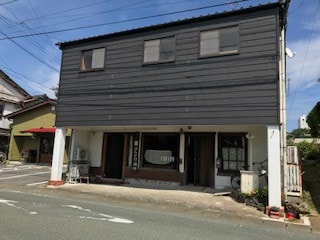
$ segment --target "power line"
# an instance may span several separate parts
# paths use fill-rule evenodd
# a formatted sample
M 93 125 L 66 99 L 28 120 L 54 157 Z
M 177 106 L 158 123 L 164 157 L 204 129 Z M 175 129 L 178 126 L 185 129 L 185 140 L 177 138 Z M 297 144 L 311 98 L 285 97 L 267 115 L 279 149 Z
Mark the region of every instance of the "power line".
M 24 82 L 37 85 L 47 89 L 49 90 L 53 90 L 51 88 L 47 86 L 37 82 L 33 80 L 29 77 L 14 70 L 8 66 L 0 65 L 1 67 L 6 69 L 11 72 L 10 75 L 12 75 L 21 80 L 23 80 L 23 82 Z M 7 65 L 4 60 L 0 58 L 0 59 L 3 63 Z
M 227 3 L 221 3 L 223 4 L 218 4 L 202 7 L 183 10 L 167 13 L 159 14 L 148 16 L 135 18 L 124 20 L 105 23 L 97 24 L 90 25 L 72 28 L 56 30 L 31 34 L 20 35 L 14 36 L 8 36 L 5 38 L 0 38 L 0 40 L 14 39 L 19 38 L 49 34 L 58 33 L 78 30 L 91 28 L 109 25 L 112 25 L 121 23 L 125 23 L 135 21 L 144 20 L 153 18 L 166 16 L 183 13 L 194 11 L 207 9 L 210 8 L 224 6 L 229 4 Z M 235 3 L 238 3 L 247 1 L 249 0 L 240 0 Z
M 49 64 L 43 60 L 41 59 L 33 53 L 20 44 L 18 43 L 13 39 L 12 39 L 3 32 L 1 30 L 0 33 L 6 37 L 8 39 L 14 43 L 14 44 L 27 53 L 31 56 L 33 57 L 40 62 L 45 65 L 49 68 L 59 73 L 59 70 L 53 66 Z
M 134 6 L 145 2 L 149 2 L 151 0 L 147 0 L 145 1 L 144 1 L 136 3 L 126 6 L 117 8 L 112 10 L 106 11 L 93 12 L 89 13 L 84 13 L 72 15 L 59 16 L 59 14 L 62 12 L 58 12 L 46 15 L 40 16 L 41 19 L 45 19 L 62 18 L 67 18 L 81 16 L 86 16 L 90 17 L 91 16 L 95 16 L 112 12 L 118 12 L 130 10 L 134 10 L 139 9 L 156 7 L 157 6 L 172 5 L 185 2 L 190 2 L 195 0 L 179 0 L 181 1 L 162 3 L 149 5 L 145 6 L 135 7 Z M 35 18 L 31 18 L 29 19 L 23 20 L 25 21 L 23 22 L 36 20 Z M 57 25 L 63 23 L 65 22 L 63 22 L 59 23 L 53 25 Z M 50 17 L 51 15 L 55 15 L 53 16 L 55 17 Z M 75 21 L 77 20 L 79 19 L 75 19 Z M 54 16 L 56 15 L 58 15 L 58 16 Z
M 2 6 L 13 3 L 19 1 L 17 0 L 13 0 L 8 2 L 2 3 L 1 2 L 0 6 Z
M 296 86 L 293 96 L 293 98 L 290 106 L 288 115 L 290 119 L 290 117 L 291 111 L 295 100 L 298 89 L 299 85 L 300 87 L 300 82 L 302 77 L 302 73 L 304 68 L 307 56 L 308 56 L 310 44 L 313 37 L 313 36 L 315 25 L 319 11 L 320 5 L 320 1 L 318 0 L 317 3 L 317 7 L 316 12 L 312 26 L 311 33 L 308 42 L 306 51 L 304 56 L 302 65 L 300 71 Z
M 50 56 L 53 54 L 48 54 L 41 45 L 38 41 L 37 39 L 31 38 L 32 39 L 28 38 L 25 41 L 30 43 L 34 48 L 31 49 L 36 50 L 38 50 L 42 55 L 43 53 L 45 57 L 50 59 L 50 58 L 54 61 L 59 62 L 59 60 L 57 57 L 53 56 Z M 3 6 L 3 8 L 7 11 L 15 18 L 20 22 L 21 22 L 18 16 L 9 9 L 8 8 Z M 8 23 L 8 19 L 10 21 L 12 21 L 5 17 L 0 15 L 2 20 L 6 23 Z M 28 30 L 32 30 L 25 24 L 22 25 L 22 26 L 28 29 Z M 14 20 L 13 22 L 21 26 L 21 24 L 17 23 Z M 15 29 L 18 29 L 14 25 Z M 2 32 L 4 33 L 3 29 Z M 7 36 L 9 35 L 7 34 L 6 34 Z M 30 52 L 32 51 L 30 50 L 29 50 Z
M 46 27 L 50 27 L 54 26 L 68 23 L 80 20 L 83 20 L 92 17 L 94 17 L 98 14 L 86 14 L 87 16 L 74 19 L 66 21 L 56 23 L 49 25 L 44 26 Z M 124 10 L 128 7 L 134 6 L 145 2 L 147 2 L 150 0 L 146 0 L 135 3 L 127 5 L 128 6 L 122 6 L 108 11 L 102 12 L 105 13 L 110 13 L 115 12 L 120 10 Z M 35 28 L 32 30 L 36 30 L 40 28 L 38 27 L 39 28 Z
M 43 31 L 45 31 L 45 30 L 39 18 L 38 17 L 38 16 L 35 9 L 34 8 L 31 2 L 31 0 L 29 0 L 29 3 L 31 8 L 39 23 Z M 45 40 L 46 43 L 50 46 L 51 46 L 52 49 L 57 50 L 53 48 L 54 44 L 55 43 L 51 42 L 51 40 L 48 34 L 45 34 L 45 35 L 47 39 L 47 41 Z M 56 60 L 58 63 L 59 59 L 57 59 L 57 58 L 53 56 L 52 60 L 53 59 Z
M 90 7 L 101 4 L 106 3 L 112 1 L 110 0 L 103 0 L 105 1 L 101 1 L 96 3 L 90 3 L 90 4 L 78 7 L 65 10 L 57 12 L 51 13 L 41 16 L 39 16 L 39 18 L 51 16 L 56 15 L 58 15 L 62 13 L 65 13 L 81 9 Z M 24 22 L 33 20 L 37 20 L 37 18 L 29 18 L 31 19 L 27 19 L 22 22 Z
M 300 8 L 304 2 L 304 0 L 302 0 L 300 4 L 298 4 L 300 5 L 296 7 L 296 8 L 289 12 L 290 13 L 294 12 Z

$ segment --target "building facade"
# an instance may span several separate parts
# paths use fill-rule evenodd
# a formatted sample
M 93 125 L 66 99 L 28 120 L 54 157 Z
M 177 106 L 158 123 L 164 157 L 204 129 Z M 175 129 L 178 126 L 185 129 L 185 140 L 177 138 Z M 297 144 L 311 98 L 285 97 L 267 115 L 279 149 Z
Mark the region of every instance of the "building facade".
M 310 129 L 306 120 L 307 118 L 307 117 L 305 114 L 299 117 L 298 125 L 298 128 L 303 129 Z
M 14 112 L 6 116 L 7 119 L 13 120 L 10 140 L 10 144 L 8 156 L 8 161 L 23 161 L 30 163 L 51 164 L 53 150 L 53 146 L 55 130 L 55 119 L 56 101 L 50 99 L 38 101 L 33 99 L 34 104 Z
M 0 151 L 7 153 L 10 135 L 10 126 L 13 122 L 3 116 L 11 113 L 15 111 L 21 107 L 20 105 L 22 101 L 31 97 L 27 92 L 16 83 L 4 72 L 0 69 Z
M 174 184 L 190 184 L 220 188 L 230 187 L 230 176 L 241 169 L 255 170 L 255 162 L 261 162 L 268 158 L 269 182 L 269 204 L 273 206 L 281 206 L 281 163 L 285 157 L 285 32 L 288 1 L 281 2 L 157 25 L 62 43 L 59 44 L 62 54 L 62 62 L 57 109 L 56 131 L 51 179 L 50 184 L 61 184 L 62 158 L 67 127 L 72 129 L 71 149 L 83 149 L 87 151 L 90 164 L 90 174 L 109 179 L 119 179 L 131 182 L 141 180 Z

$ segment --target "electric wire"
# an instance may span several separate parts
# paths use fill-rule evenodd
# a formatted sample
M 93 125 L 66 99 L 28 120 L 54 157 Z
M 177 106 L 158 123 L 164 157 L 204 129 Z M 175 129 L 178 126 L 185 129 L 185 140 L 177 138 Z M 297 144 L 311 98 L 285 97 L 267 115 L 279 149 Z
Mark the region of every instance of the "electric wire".
M 21 46 L 20 48 L 26 52 L 31 55 L 33 54 L 35 56 L 40 59 L 41 57 L 36 56 L 35 51 L 39 51 L 37 52 L 43 54 L 43 57 L 48 58 L 56 62 L 56 63 L 60 60 L 57 58 L 52 57 L 52 54 L 48 54 L 41 45 L 36 38 L 26 38 L 25 40 L 25 44 L 27 42 L 35 48 L 26 47 L 25 45 L 23 48 L 21 43 L 20 46 Z M 6 10 L 14 17 L 19 21 L 20 21 L 19 17 L 17 17 L 15 13 L 14 13 L 9 9 L 5 7 L 2 7 Z M 0 15 L 2 20 L 7 23 L 8 20 L 9 19 L 5 17 Z M 30 30 L 30 29 L 25 23 L 23 26 Z M 48 63 L 46 64 L 51 66 L 51 64 Z M 13 42 L 19 44 L 15 41 L 11 41 Z M 8 36 L 7 32 L 6 34 L 5 32 L 6 36 Z M 4 33 L 3 29 L 1 32 Z M 20 24 L 18 25 L 21 26 Z M 31 52 L 32 54 L 30 54 Z M 28 50 L 25 50 L 26 49 Z
M 290 106 L 288 114 L 288 118 L 290 118 L 291 111 L 295 101 L 298 89 L 299 89 L 303 71 L 305 66 L 306 61 L 309 51 L 311 41 L 313 37 L 315 27 L 317 18 L 319 13 L 320 5 L 320 1 L 318 0 L 317 3 L 316 14 L 315 14 L 311 30 L 311 33 L 309 37 L 305 54 L 303 60 L 302 64 L 297 81 L 297 83 L 294 91 L 292 100 Z
M 40 32 L 31 34 L 27 34 L 12 36 L 8 36 L 4 38 L 0 38 L 0 40 L 6 40 L 10 38 L 11 39 L 22 38 L 26 37 L 37 36 L 46 34 L 50 34 L 57 33 L 73 31 L 85 29 L 98 27 L 117 24 L 137 21 L 150 19 L 154 18 L 167 16 L 172 15 L 189 12 L 207 9 L 215 7 L 219 7 L 224 6 L 229 4 L 227 3 L 221 3 L 223 4 L 218 4 L 207 6 L 183 10 L 166 13 L 159 14 L 140 17 L 128 19 L 117 21 L 103 23 L 90 25 L 71 28 L 55 30 L 44 32 Z M 240 0 L 236 2 L 244 2 L 249 0 Z
M 47 86 L 35 81 L 31 78 L 14 70 L 8 66 L 4 60 L 0 58 L 0 60 L 7 66 L 3 65 L 0 65 L 0 67 L 6 69 L 6 71 L 10 72 L 10 74 L 8 75 L 14 76 L 16 78 L 20 79 L 22 83 L 27 83 L 29 85 L 36 85 L 44 88 L 48 90 L 53 90 Z
M 18 1 L 19 0 L 11 0 L 13 1 L 4 2 L 6 3 L 1 3 L 0 6 L 2 6 L 10 4 Z

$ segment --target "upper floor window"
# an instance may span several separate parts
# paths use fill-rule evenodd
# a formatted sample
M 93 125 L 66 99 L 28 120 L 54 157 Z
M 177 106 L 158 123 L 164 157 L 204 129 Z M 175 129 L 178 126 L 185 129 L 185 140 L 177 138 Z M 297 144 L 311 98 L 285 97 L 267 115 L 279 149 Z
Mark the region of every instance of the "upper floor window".
M 149 40 L 144 42 L 144 63 L 148 63 L 167 62 L 174 61 L 175 49 L 175 37 L 167 37 L 165 38 L 157 39 L 153 40 Z
M 229 27 L 218 29 L 212 30 L 208 30 L 200 32 L 200 56 L 202 57 L 218 55 L 223 54 L 234 53 L 238 53 L 239 49 L 239 30 L 238 26 L 232 26 L 234 27 Z
M 86 50 L 82 52 L 81 61 L 81 70 L 88 70 L 99 69 L 104 68 L 105 58 L 105 48 L 100 48 L 96 49 Z

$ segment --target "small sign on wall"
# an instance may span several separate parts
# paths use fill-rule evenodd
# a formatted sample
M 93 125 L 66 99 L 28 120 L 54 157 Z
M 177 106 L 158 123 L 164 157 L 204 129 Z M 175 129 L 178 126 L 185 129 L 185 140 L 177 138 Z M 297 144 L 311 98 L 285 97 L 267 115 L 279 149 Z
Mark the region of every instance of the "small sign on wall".
M 139 147 L 139 141 L 137 140 L 134 141 L 133 154 L 132 169 L 132 171 L 138 171 L 138 163 Z

